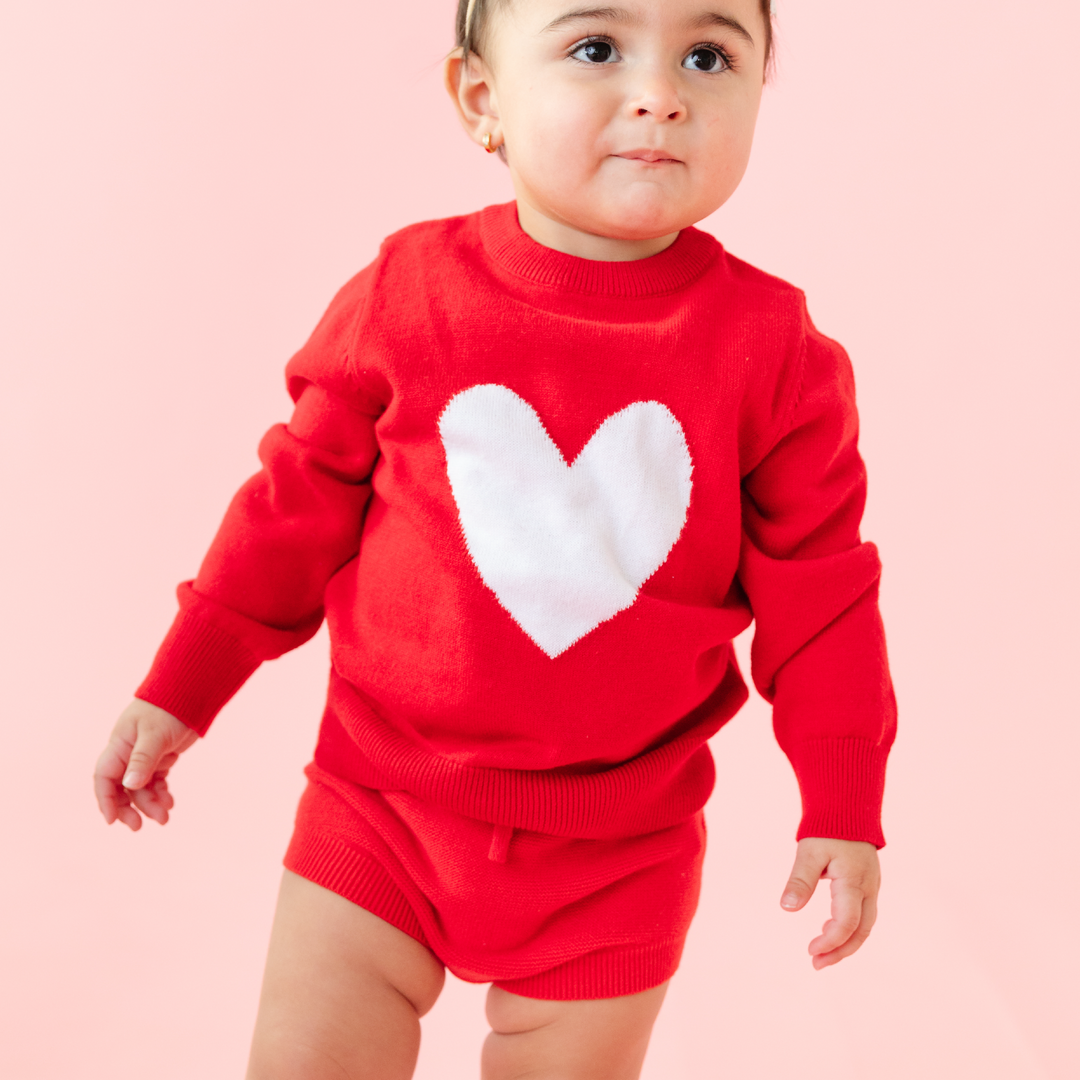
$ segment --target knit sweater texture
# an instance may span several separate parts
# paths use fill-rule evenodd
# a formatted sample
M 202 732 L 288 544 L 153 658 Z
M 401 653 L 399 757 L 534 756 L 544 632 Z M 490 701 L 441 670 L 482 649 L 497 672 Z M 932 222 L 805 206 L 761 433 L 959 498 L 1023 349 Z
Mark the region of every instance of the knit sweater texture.
M 730 641 L 754 621 L 752 679 L 773 708 L 775 734 L 798 777 L 804 810 L 797 834 L 884 843 L 879 823 L 886 759 L 895 732 L 895 707 L 878 607 L 879 558 L 858 533 L 866 492 L 850 363 L 843 349 L 812 326 L 801 291 L 734 258 L 710 235 L 689 227 L 661 254 L 629 263 L 584 260 L 541 247 L 521 230 L 513 202 L 468 216 L 414 225 L 386 239 L 376 260 L 345 285 L 285 371 L 293 418 L 268 430 L 258 447 L 262 468 L 237 492 L 195 578 L 178 586 L 180 610 L 136 696 L 169 711 L 200 734 L 261 663 L 300 645 L 329 621 L 332 671 L 316 760 L 323 769 L 368 788 L 403 791 L 487 822 L 557 835 L 598 838 L 637 835 L 684 821 L 705 804 L 715 782 L 708 740 L 747 700 Z

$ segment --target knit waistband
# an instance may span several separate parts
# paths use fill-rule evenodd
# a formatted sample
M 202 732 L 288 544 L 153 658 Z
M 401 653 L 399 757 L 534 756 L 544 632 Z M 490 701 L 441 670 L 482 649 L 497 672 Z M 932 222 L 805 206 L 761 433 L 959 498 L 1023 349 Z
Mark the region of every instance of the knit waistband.
M 748 694 L 736 668 L 731 667 L 718 689 L 688 718 L 681 735 L 630 760 L 600 771 L 587 773 L 556 769 L 530 771 L 469 766 L 448 760 L 411 741 L 385 721 L 349 682 L 333 671 L 315 759 L 321 768 L 359 785 L 380 790 L 403 790 L 463 815 L 513 829 L 523 829 L 555 835 L 602 839 L 644 834 L 686 821 L 704 806 L 714 786 L 715 768 L 706 742 L 741 706 Z M 503 840 L 492 840 L 493 858 L 502 850 Z

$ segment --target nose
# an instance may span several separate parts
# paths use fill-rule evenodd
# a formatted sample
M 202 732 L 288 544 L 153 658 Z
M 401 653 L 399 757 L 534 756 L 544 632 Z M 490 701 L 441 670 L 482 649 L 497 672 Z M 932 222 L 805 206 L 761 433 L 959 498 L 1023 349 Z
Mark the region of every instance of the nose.
M 640 81 L 629 98 L 627 103 L 629 112 L 636 117 L 651 117 L 657 121 L 672 122 L 686 118 L 686 108 L 679 95 L 677 86 L 672 78 L 663 72 L 653 70 L 641 73 Z

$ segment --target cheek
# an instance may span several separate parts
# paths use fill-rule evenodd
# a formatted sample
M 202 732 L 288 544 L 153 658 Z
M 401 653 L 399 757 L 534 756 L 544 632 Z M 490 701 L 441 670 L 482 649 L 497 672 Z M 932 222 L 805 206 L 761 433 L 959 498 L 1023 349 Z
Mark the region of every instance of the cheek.
M 573 177 L 593 168 L 604 155 L 604 132 L 610 118 L 610 109 L 601 94 L 583 92 L 583 88 L 561 85 L 536 85 L 512 103 L 512 107 L 504 111 L 508 148 L 522 169 L 537 175 L 559 176 L 564 184 Z
M 714 119 L 707 127 L 707 155 L 709 168 L 729 182 L 732 177 L 737 182 L 744 172 L 750 155 L 755 127 L 756 109 L 747 107 L 730 111 L 727 115 Z

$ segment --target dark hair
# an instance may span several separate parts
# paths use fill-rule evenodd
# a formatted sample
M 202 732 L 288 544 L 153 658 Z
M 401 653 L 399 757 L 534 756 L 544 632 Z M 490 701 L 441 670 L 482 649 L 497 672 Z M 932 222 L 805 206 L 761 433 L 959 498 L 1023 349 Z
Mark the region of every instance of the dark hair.
M 480 45 L 487 22 L 493 9 L 498 5 L 510 2 L 510 0 L 473 0 L 472 19 L 469 19 L 470 0 L 459 0 L 455 25 L 455 33 L 456 45 L 464 49 L 466 55 L 473 53 L 480 55 Z M 765 60 L 764 69 L 767 75 L 770 70 L 773 52 L 772 0 L 759 0 L 761 10 L 765 24 Z

